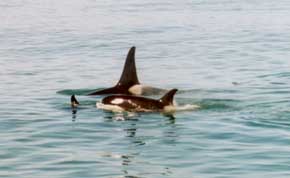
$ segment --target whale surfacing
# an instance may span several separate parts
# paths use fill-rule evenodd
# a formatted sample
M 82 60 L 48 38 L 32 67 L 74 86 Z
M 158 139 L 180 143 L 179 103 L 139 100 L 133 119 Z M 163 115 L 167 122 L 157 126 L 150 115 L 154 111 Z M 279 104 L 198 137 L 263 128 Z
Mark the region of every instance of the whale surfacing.
M 130 111 L 145 112 L 156 111 L 160 112 L 164 112 L 172 110 L 172 107 L 174 107 L 173 103 L 173 99 L 175 94 L 177 91 L 177 89 L 172 89 L 159 99 L 153 99 L 144 97 L 129 95 L 113 95 L 103 98 L 102 103 L 97 103 L 97 107 L 100 108 L 107 110 L 118 109 L 121 111 Z

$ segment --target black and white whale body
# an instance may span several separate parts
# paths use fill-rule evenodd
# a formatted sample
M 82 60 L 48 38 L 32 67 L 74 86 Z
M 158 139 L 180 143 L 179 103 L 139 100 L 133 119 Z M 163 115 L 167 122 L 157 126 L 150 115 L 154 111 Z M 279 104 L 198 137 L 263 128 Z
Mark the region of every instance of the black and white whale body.
M 75 95 L 72 95 L 71 98 L 71 107 L 74 108 L 78 107 L 79 103 L 76 98 Z
M 163 89 L 154 88 L 149 86 L 145 86 L 141 84 L 140 83 L 138 79 L 135 62 L 135 51 L 136 49 L 133 45 L 129 51 L 124 65 L 122 74 L 119 80 L 115 86 L 101 90 L 96 91 L 88 94 L 89 95 L 101 95 L 116 94 L 137 95 L 148 95 L 164 93 L 167 91 Z
M 129 95 L 111 95 L 104 98 L 103 99 L 101 105 L 99 104 L 101 103 L 97 103 L 97 107 L 100 108 L 107 110 L 128 111 L 132 111 L 143 112 L 150 111 L 171 112 L 174 108 L 173 104 L 173 100 L 174 96 L 177 91 L 177 89 L 172 89 L 159 99 L 152 99 L 144 97 Z
M 75 97 L 75 95 L 72 95 L 71 98 L 71 104 L 72 114 L 75 115 L 77 112 L 77 108 L 79 105 L 79 103 Z M 74 116 L 72 117 L 74 118 Z

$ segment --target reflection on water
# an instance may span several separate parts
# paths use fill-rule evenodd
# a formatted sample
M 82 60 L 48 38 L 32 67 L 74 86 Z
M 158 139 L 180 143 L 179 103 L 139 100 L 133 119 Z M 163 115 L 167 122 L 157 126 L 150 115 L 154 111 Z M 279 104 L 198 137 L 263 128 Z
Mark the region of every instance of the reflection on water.
M 77 116 L 77 108 L 73 107 L 72 108 L 72 121 L 74 122 L 76 120 Z
M 162 176 L 173 174 L 172 170 L 168 167 L 160 167 L 157 169 L 144 169 L 141 167 L 147 167 L 155 163 L 148 161 L 144 161 L 144 156 L 149 153 L 157 154 L 154 150 L 144 150 L 144 148 L 152 146 L 152 142 L 158 141 L 169 146 L 177 144 L 178 133 L 176 133 L 175 119 L 177 119 L 172 115 L 152 114 L 142 114 L 138 113 L 134 114 L 130 113 L 116 113 L 108 112 L 103 117 L 104 121 L 114 124 L 114 127 L 121 128 L 124 134 L 118 134 L 124 136 L 119 138 L 120 141 L 125 139 L 127 149 L 120 151 L 123 153 L 109 152 L 102 155 L 104 159 L 108 158 L 119 159 L 121 165 L 120 170 L 124 175 L 120 177 L 135 177 L 137 178 L 152 175 L 159 176 L 164 175 Z M 152 127 L 152 125 L 155 125 L 155 129 L 152 129 L 152 133 L 143 131 L 148 127 Z M 125 119 L 116 119 L 116 117 L 122 117 Z M 138 173 L 138 169 L 142 168 L 142 171 Z M 162 152 L 162 149 L 157 147 L 158 150 Z M 161 133 L 155 134 L 156 131 Z M 151 115 L 153 118 L 149 119 Z
M 125 129 L 123 129 L 127 132 L 127 136 L 130 137 L 135 137 L 137 129 L 136 126 L 136 124 L 132 123 L 132 127 Z

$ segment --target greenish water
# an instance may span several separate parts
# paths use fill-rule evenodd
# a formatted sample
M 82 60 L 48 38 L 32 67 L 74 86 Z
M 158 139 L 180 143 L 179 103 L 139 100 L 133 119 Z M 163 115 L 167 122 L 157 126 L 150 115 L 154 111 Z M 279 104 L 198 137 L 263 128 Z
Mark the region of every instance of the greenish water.
M 159 0 L 155 1 L 92 1 L 65 1 L 47 0 L 39 1 L 5 0 L 0 3 L 0 177 L 11 178 L 27 177 L 31 178 L 48 177 L 66 178 L 125 177 L 192 177 L 196 178 L 253 177 L 289 177 L 290 157 L 290 91 L 290 35 L 289 2 L 285 0 L 274 2 L 269 0 L 261 1 L 172 1 Z M 119 79 L 124 61 L 128 50 L 133 45 L 137 47 L 136 58 L 139 78 L 142 83 L 161 88 L 179 88 L 175 101 L 180 104 L 196 104 L 202 107 L 194 111 L 182 111 L 169 116 L 158 113 L 112 113 L 97 109 L 95 105 L 102 97 L 84 96 L 90 91 L 111 86 Z M 74 115 L 70 108 L 70 94 L 76 94 L 82 105 Z

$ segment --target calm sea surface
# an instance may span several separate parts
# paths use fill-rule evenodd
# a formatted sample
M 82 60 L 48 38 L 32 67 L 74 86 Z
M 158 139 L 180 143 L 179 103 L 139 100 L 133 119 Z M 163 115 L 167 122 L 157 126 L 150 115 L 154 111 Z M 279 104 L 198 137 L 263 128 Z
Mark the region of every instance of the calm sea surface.
M 198 0 L 194 1 L 184 0 L 179 1 L 167 0 L 130 0 L 126 1 L 100 0 L 40 0 L 1 0 L 0 5 L 0 178 L 94 178 L 99 177 L 122 178 L 230 178 L 290 177 L 290 1 L 252 0 Z M 127 52 L 131 46 L 137 46 L 136 59 L 140 82 L 162 88 L 177 88 L 181 91 L 176 96 L 176 101 L 181 104 L 198 105 L 202 108 L 193 111 L 176 112 L 172 117 L 157 113 L 112 113 L 97 109 L 94 104 L 103 98 L 84 96 L 89 91 L 114 85 L 119 79 Z M 71 111 L 69 100 L 71 94 L 76 94 L 82 105 L 74 116 Z

